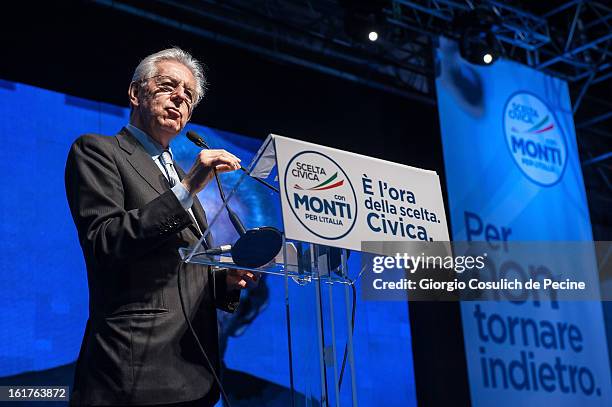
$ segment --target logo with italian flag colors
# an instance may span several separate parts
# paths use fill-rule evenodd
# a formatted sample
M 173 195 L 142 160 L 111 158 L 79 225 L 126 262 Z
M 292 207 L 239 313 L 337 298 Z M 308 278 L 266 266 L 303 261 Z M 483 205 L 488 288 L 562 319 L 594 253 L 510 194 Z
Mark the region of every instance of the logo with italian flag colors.
M 355 191 L 347 175 L 337 162 L 330 157 L 318 151 L 304 151 L 293 156 L 286 167 L 284 177 L 284 186 L 286 197 L 295 218 L 309 231 L 316 236 L 328 240 L 335 240 L 346 236 L 354 227 L 357 217 L 357 200 Z
M 565 170 L 567 158 L 567 149 L 566 140 L 552 110 L 537 96 L 528 92 L 517 92 L 510 97 L 506 103 L 503 118 L 503 128 L 508 149 L 513 160 L 522 173 L 531 181 L 537 185 L 546 187 L 554 185 L 560 180 Z

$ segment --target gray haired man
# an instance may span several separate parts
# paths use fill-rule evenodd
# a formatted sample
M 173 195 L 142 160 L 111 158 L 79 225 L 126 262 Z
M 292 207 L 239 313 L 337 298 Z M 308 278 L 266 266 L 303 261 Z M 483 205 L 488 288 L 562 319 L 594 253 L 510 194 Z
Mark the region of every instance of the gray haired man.
M 89 293 L 89 315 L 77 363 L 71 405 L 214 405 L 220 395 L 213 373 L 219 368 L 216 307 L 233 313 L 238 304 L 239 290 L 256 281 L 257 276 L 245 271 L 212 272 L 209 268 L 189 263 L 182 265 L 177 249 L 195 244 L 208 227 L 204 211 L 196 195 L 212 178 L 215 170 L 220 173 L 239 169 L 241 160 L 225 150 L 202 150 L 187 174 L 173 161 L 170 143 L 183 129 L 204 94 L 206 82 L 200 63 L 180 48 L 170 48 L 148 56 L 137 67 L 128 91 L 131 109 L 130 122 L 116 136 L 83 135 L 73 143 L 66 163 L 65 180 L 67 198 L 77 230 L 87 269 Z M 184 310 L 201 344 L 188 328 L 179 296 L 180 281 Z

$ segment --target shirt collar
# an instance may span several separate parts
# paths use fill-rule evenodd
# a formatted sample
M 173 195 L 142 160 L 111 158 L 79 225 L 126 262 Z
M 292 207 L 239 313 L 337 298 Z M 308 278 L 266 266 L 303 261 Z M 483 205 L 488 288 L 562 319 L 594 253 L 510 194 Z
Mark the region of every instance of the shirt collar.
M 125 126 L 135 138 L 141 143 L 145 150 L 154 160 L 158 158 L 163 152 L 165 150 L 161 144 L 160 144 L 146 133 L 140 129 L 129 123 Z M 168 147 L 171 157 L 173 156 L 172 149 Z

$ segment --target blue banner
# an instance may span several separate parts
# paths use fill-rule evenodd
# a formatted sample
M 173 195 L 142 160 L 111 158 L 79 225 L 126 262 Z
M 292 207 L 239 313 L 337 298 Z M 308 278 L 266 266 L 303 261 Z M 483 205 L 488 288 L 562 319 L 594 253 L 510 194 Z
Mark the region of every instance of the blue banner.
M 565 82 L 511 61 L 500 60 L 489 66 L 476 66 L 463 61 L 454 42 L 441 39 L 437 57 L 440 70 L 436 82 L 453 240 L 500 242 L 507 241 L 592 241 L 592 235 L 583 179 L 579 160 L 568 88 Z M 612 404 L 610 372 L 601 302 L 572 302 L 536 301 L 532 298 L 525 301 L 487 302 L 464 302 L 461 306 L 471 397 L 473 406 L 511 406 L 541 403 L 557 406 L 608 406 Z M 580 272 L 595 273 L 596 267 L 587 267 Z M 524 265 L 528 268 L 546 265 Z

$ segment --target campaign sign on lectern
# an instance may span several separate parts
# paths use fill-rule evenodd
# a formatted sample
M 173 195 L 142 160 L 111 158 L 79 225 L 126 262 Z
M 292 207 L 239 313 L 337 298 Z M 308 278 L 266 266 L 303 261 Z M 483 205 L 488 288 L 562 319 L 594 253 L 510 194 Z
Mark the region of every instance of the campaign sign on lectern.
M 361 273 L 357 270 L 349 270 L 348 251 L 395 255 L 399 249 L 429 251 L 429 245 L 437 252 L 440 246 L 426 244 L 433 241 L 448 242 L 449 238 L 439 179 L 436 173 L 270 134 L 227 198 L 229 203 L 241 182 L 249 176 L 264 182 L 277 169 L 285 243 L 275 260 L 252 270 L 283 278 L 287 340 L 287 356 L 291 406 L 343 406 L 374 405 L 369 398 L 374 380 L 366 374 L 360 375 L 357 367 L 368 363 L 364 351 L 354 353 L 353 340 L 362 345 L 371 341 L 383 343 L 363 332 L 354 335 L 356 298 L 355 284 Z M 203 236 L 196 248 L 181 248 L 181 256 L 187 261 L 223 268 L 245 269 L 244 265 L 225 259 L 207 255 L 202 249 Z M 392 380 L 382 376 L 381 388 L 393 389 L 393 398 L 405 405 L 415 397 L 406 390 L 414 388 L 410 377 L 395 374 Z M 403 333 L 396 344 L 391 337 L 382 341 L 395 351 L 377 355 L 379 370 L 396 363 L 397 352 L 409 351 L 400 342 L 407 338 Z M 221 208 L 209 218 L 209 231 L 225 210 Z M 408 324 L 406 310 L 404 306 L 397 317 Z M 275 181 L 270 181 L 269 190 L 277 191 Z M 382 321 L 377 324 L 384 331 L 387 325 Z M 329 245 L 347 250 L 329 250 Z
M 439 178 L 436 172 L 412 167 L 279 136 L 273 136 L 276 153 L 283 219 L 286 238 L 360 251 L 363 241 L 448 241 L 449 238 Z

